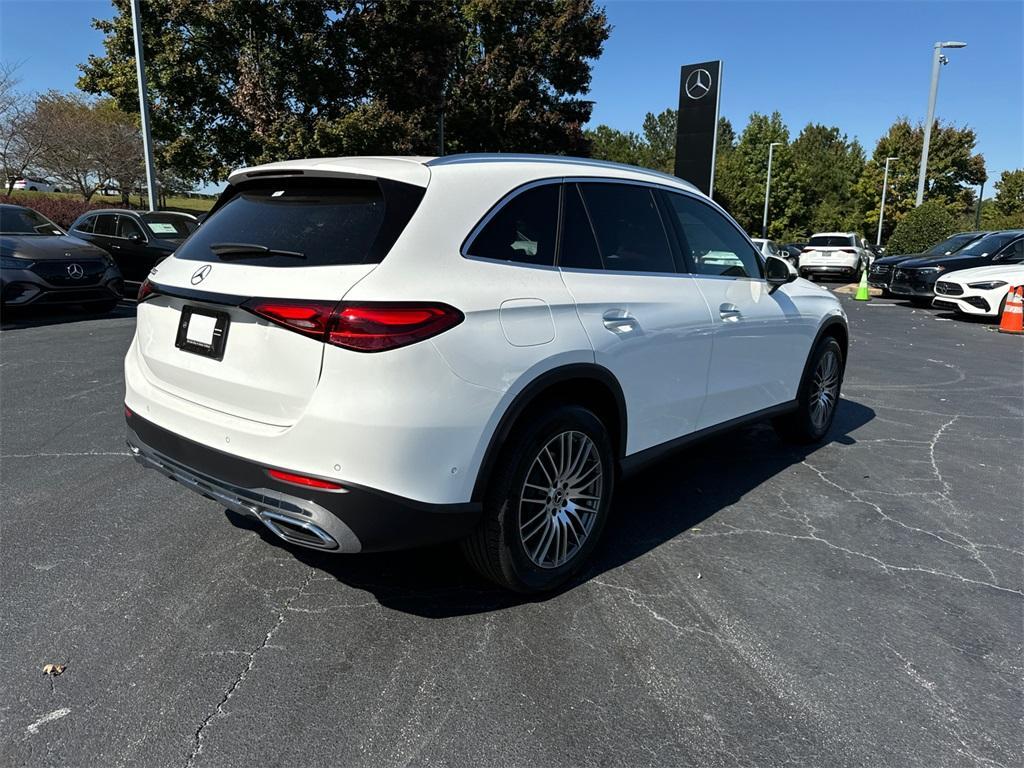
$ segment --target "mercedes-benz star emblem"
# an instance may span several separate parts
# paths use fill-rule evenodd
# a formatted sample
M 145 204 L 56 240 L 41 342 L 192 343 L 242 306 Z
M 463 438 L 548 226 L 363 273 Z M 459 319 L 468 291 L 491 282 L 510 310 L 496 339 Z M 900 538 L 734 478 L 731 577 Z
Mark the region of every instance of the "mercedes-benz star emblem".
M 691 72 L 685 83 L 685 92 L 690 99 L 697 100 L 701 99 L 710 91 L 712 83 L 712 78 L 709 72 L 705 69 L 701 68 Z
M 72 263 L 65 268 L 70 278 L 77 280 L 83 278 L 85 274 L 83 267 L 77 263 Z
M 191 282 L 194 286 L 201 282 L 208 276 L 212 269 L 211 265 L 207 264 L 196 270 L 191 277 Z

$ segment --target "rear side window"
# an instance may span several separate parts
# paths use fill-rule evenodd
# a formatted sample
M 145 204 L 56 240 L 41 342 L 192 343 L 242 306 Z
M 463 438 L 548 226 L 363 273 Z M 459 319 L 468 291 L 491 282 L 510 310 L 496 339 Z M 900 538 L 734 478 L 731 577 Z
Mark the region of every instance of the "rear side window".
M 599 270 L 603 267 L 591 223 L 576 184 L 569 184 L 564 187 L 563 208 L 563 219 L 559 259 L 558 263 L 560 267 Z
M 276 267 L 342 265 L 380 262 L 390 250 L 419 205 L 424 189 L 386 180 L 367 181 L 355 180 L 293 179 L 282 180 L 262 179 L 228 190 L 211 215 L 176 252 L 176 258 L 201 261 L 219 261 Z
M 471 256 L 534 265 L 554 265 L 554 259 L 559 199 L 559 186 L 555 184 L 545 184 L 525 190 L 506 202 L 488 221 L 468 246 L 466 253 Z
M 676 269 L 670 245 L 665 232 L 652 190 L 644 186 L 610 183 L 582 183 L 580 187 L 596 234 L 605 269 L 611 271 L 662 273 L 674 273 Z
M 737 277 L 757 277 L 761 276 L 759 255 L 734 225 L 712 207 L 694 198 L 680 194 L 666 193 L 670 208 L 675 214 L 681 248 L 695 274 Z

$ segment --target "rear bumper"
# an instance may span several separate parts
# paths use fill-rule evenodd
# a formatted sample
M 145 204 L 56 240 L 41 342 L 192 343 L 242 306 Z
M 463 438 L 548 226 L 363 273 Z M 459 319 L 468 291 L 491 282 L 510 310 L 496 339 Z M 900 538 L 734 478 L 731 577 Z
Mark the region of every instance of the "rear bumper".
M 344 484 L 344 490 L 322 490 L 291 485 L 270 477 L 265 466 L 205 446 L 175 434 L 132 413 L 126 416 L 128 445 L 137 462 L 236 512 L 258 519 L 277 536 L 291 543 L 318 550 L 348 553 L 404 549 L 460 538 L 471 532 L 478 522 L 481 510 L 480 503 L 427 504 L 371 489 Z
M 858 267 L 850 265 L 817 265 L 819 264 L 806 265 L 802 264 L 799 269 L 801 276 L 812 275 L 818 275 L 827 276 L 832 275 L 836 276 L 851 277 L 857 274 Z

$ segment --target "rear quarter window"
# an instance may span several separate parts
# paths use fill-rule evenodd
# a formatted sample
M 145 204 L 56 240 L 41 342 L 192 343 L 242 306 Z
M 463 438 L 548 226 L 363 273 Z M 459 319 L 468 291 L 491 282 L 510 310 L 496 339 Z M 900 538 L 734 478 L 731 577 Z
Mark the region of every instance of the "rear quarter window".
M 559 185 L 551 183 L 528 188 L 501 204 L 467 246 L 465 253 L 469 256 L 531 265 L 552 266 L 554 261 L 559 203 Z
M 291 267 L 377 263 L 383 260 L 415 212 L 425 191 L 421 188 L 388 180 L 262 179 L 257 182 L 244 183 L 226 193 L 209 217 L 176 252 L 176 258 L 209 262 L 224 261 L 262 266 Z M 255 246 L 251 252 L 236 247 L 224 253 L 223 244 Z M 281 251 L 298 254 L 302 257 L 274 255 Z

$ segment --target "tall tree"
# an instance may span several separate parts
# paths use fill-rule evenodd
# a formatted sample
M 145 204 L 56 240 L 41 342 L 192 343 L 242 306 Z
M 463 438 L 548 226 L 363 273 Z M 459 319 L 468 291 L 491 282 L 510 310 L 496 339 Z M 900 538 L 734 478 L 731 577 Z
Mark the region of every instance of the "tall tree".
M 600 54 L 609 29 L 605 17 L 589 0 L 507 3 L 490 0 L 441 0 L 429 3 L 394 0 L 149 0 L 143 7 L 143 30 L 153 106 L 153 129 L 163 148 L 158 163 L 187 178 L 222 178 L 230 167 L 300 155 L 370 153 L 436 153 L 440 118 L 444 113 L 446 144 L 452 150 L 540 151 L 565 152 L 585 150 L 581 126 L 589 118 L 591 105 L 580 98 L 589 89 L 591 61 Z M 124 110 L 137 110 L 129 0 L 114 0 L 115 18 L 93 22 L 105 35 L 105 55 L 89 57 L 78 86 L 87 92 L 112 94 Z
M 891 163 L 882 238 L 885 242 L 898 224 L 915 205 L 918 179 L 918 165 L 923 142 L 923 127 L 911 124 L 906 118 L 899 118 L 878 141 L 870 159 L 866 162 L 857 187 L 858 206 L 864 231 L 876 235 L 881 200 L 885 161 L 888 156 L 897 158 Z M 975 200 L 974 187 L 985 179 L 984 158 L 974 152 L 976 137 L 973 129 L 942 124 L 937 121 L 932 133 L 929 155 L 926 200 L 936 200 L 949 208 L 951 214 L 957 217 L 968 216 Z
M 995 184 L 996 192 L 995 207 L 1003 216 L 1019 216 L 1024 214 L 1024 169 L 1004 170 Z
M 716 197 L 729 201 L 728 210 L 742 227 L 752 234 L 760 234 L 770 143 L 781 142 L 782 146 L 775 149 L 773 159 L 771 197 L 769 237 L 779 236 L 790 227 L 789 216 L 779 204 L 791 195 L 793 170 L 790 154 L 787 150 L 789 133 L 778 111 L 769 116 L 754 112 L 733 147 L 716 164 Z
M 8 194 L 12 192 L 15 181 L 23 176 L 37 164 L 41 148 L 41 137 L 34 102 L 18 88 L 20 82 L 17 76 L 17 67 L 3 62 L 0 66 L 0 172 Z

